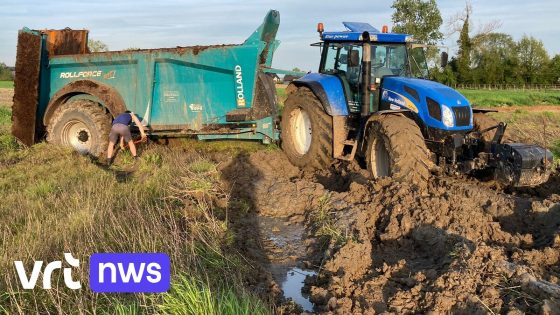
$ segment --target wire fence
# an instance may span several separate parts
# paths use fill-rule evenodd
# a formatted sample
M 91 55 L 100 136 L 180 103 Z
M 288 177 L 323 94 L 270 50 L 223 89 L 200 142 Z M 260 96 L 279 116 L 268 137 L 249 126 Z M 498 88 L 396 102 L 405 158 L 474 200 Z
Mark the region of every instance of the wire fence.
M 526 90 L 537 91 L 556 90 L 560 92 L 560 84 L 455 84 L 452 86 L 456 89 L 479 90 Z

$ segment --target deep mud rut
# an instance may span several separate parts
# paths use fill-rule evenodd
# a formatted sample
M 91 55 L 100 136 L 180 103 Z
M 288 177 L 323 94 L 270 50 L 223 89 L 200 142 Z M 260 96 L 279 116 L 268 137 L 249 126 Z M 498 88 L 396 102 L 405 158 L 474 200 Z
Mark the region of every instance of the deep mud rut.
M 269 295 L 278 306 L 278 313 L 297 313 L 306 310 L 317 313 L 355 314 L 394 313 L 536 313 L 559 314 L 560 254 L 560 179 L 556 173 L 547 184 L 537 188 L 511 191 L 500 189 L 473 179 L 433 176 L 426 190 L 418 190 L 414 187 L 387 179 L 368 181 L 360 171 L 348 166 L 338 173 L 307 173 L 293 167 L 280 151 L 260 151 L 250 155 L 242 154 L 235 157 L 216 155 L 225 188 L 230 192 L 231 200 L 248 211 L 230 219 L 238 232 L 237 246 L 257 267 L 254 281 L 247 284 L 257 291 Z M 306 278 L 302 293 L 298 291 L 305 274 Z M 286 295 L 304 307 L 294 306 Z

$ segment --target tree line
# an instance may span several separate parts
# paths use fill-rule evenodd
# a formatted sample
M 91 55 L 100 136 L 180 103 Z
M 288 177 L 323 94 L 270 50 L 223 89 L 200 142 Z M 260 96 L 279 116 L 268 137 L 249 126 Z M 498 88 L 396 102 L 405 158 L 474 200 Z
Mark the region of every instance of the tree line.
M 472 16 L 472 6 L 468 1 L 464 9 L 453 16 L 449 17 L 443 28 L 444 21 L 435 0 L 394 0 L 392 7 L 395 11 L 391 17 L 394 24 L 393 31 L 412 34 L 417 41 L 431 45 L 440 45 L 444 39 L 458 34 L 458 51 L 445 68 L 438 67 L 436 62 L 432 62 L 430 78 L 449 85 L 460 84 L 560 84 L 560 55 L 550 56 L 544 46 L 542 41 L 532 36 L 525 35 L 516 42 L 511 35 L 501 32 L 497 32 L 502 23 L 497 20 L 479 26 L 477 31 L 473 33 Z M 436 54 L 429 54 L 433 59 Z
M 13 81 L 13 76 L 12 69 L 5 64 L 0 62 L 0 81 Z

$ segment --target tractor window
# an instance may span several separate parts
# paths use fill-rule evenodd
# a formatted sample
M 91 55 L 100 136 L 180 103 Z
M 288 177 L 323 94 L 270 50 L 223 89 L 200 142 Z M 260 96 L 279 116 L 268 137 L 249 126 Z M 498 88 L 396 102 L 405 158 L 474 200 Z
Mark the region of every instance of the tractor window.
M 411 66 L 412 76 L 418 78 L 427 78 L 429 74 L 428 69 L 424 48 L 422 47 L 413 47 L 410 51 L 410 62 Z
M 337 74 L 347 79 L 348 83 L 353 89 L 357 89 L 359 83 L 362 54 L 362 47 L 358 45 L 337 43 L 331 43 L 328 45 L 324 67 L 322 73 Z
M 407 60 L 406 47 L 403 45 L 372 45 L 371 55 L 372 75 L 373 79 L 380 78 L 387 75 L 397 75 L 402 76 L 406 75 L 407 65 Z

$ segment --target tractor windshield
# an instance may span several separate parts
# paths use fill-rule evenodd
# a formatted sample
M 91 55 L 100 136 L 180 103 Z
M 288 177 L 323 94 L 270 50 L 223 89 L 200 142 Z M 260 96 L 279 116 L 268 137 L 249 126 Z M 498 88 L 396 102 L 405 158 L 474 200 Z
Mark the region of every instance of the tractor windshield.
M 385 76 L 398 76 L 418 78 L 428 78 L 428 69 L 424 46 L 420 45 L 390 44 L 372 43 L 371 48 L 371 70 L 372 82 L 379 82 Z M 362 45 L 359 43 L 345 43 L 329 42 L 324 46 L 323 57 L 320 72 L 325 73 L 334 74 L 338 76 L 354 90 L 359 89 L 361 68 L 362 52 Z
M 417 78 L 427 78 L 429 74 L 428 69 L 427 61 L 425 53 L 424 46 L 417 45 L 412 45 L 409 49 L 409 59 L 411 71 L 411 76 Z
M 373 44 L 371 48 L 371 62 L 373 82 L 377 79 L 389 75 L 406 76 L 407 72 L 407 57 L 406 48 L 404 45 L 392 44 Z

